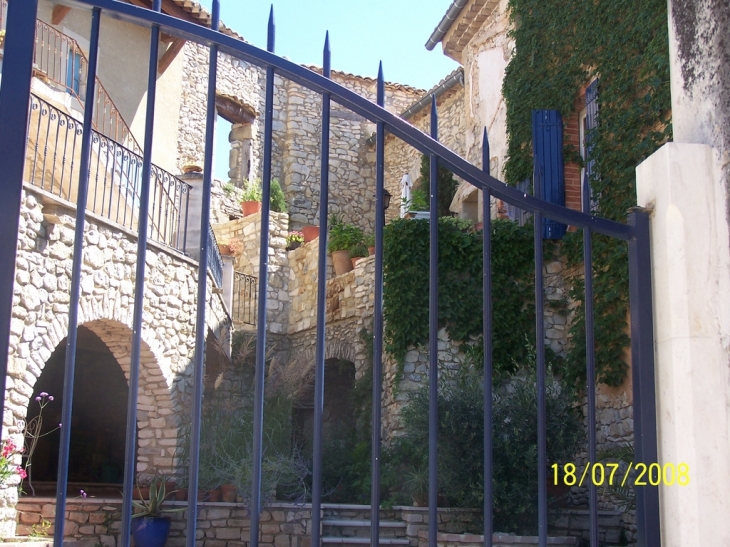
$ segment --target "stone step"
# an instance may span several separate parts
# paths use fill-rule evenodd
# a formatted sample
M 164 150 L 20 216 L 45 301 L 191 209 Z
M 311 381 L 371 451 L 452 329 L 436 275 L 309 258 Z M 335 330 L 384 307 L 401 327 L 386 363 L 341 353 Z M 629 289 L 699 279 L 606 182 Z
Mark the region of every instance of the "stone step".
M 350 546 L 357 546 L 370 545 L 370 537 L 322 537 L 322 543 L 324 544 Z M 408 546 L 409 543 L 408 539 L 402 538 L 386 538 L 382 537 L 378 540 L 380 545 L 399 545 Z
M 322 521 L 323 529 L 323 534 L 332 537 L 340 537 L 353 538 L 355 537 L 370 538 L 371 520 L 344 519 L 325 519 Z M 405 538 L 406 524 L 401 521 L 388 521 L 384 520 L 380 522 L 380 536 L 384 538 Z

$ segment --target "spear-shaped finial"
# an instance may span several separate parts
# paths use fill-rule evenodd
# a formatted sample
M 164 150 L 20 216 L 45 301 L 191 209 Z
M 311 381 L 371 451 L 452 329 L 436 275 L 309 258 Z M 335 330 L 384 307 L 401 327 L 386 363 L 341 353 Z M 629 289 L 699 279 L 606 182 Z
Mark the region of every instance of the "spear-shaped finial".
M 377 104 L 382 107 L 384 106 L 384 97 L 385 97 L 383 72 L 382 61 L 380 61 L 379 66 L 377 82 Z
M 271 6 L 269 18 L 268 22 L 267 43 L 267 51 L 273 53 L 275 48 L 275 33 L 274 12 L 273 3 Z
M 483 133 L 482 154 L 482 162 L 483 166 L 482 168 L 488 175 L 490 172 L 490 147 L 488 137 L 488 133 L 485 125 Z
M 220 20 L 220 4 L 219 0 L 212 0 L 212 10 L 211 29 L 217 31 L 219 30 Z
M 436 97 L 433 93 L 431 97 L 432 98 L 431 103 L 431 136 L 434 140 L 438 140 L 438 121 L 437 108 Z
M 329 34 L 327 30 L 326 34 L 324 46 L 323 51 L 323 76 L 329 78 L 330 74 L 331 58 L 329 40 Z

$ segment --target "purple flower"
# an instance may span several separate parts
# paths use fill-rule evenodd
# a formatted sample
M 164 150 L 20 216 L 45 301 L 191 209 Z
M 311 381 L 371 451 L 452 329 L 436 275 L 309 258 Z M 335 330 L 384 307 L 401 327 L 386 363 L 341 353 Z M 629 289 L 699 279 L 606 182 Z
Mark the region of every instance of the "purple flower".
M 35 399 L 35 400 L 40 402 L 41 401 L 41 397 L 39 396 L 38 395 Z
M 62 423 L 59 423 L 58 426 L 60 429 L 62 427 Z
M 80 496 L 83 498 L 87 498 L 87 494 L 84 490 L 80 490 Z
M 47 397 L 48 395 L 48 393 L 46 392 L 42 392 L 38 395 L 40 395 L 40 397 Z
M 52 396 L 48 396 L 48 400 L 51 401 L 55 400 L 54 399 L 54 397 Z

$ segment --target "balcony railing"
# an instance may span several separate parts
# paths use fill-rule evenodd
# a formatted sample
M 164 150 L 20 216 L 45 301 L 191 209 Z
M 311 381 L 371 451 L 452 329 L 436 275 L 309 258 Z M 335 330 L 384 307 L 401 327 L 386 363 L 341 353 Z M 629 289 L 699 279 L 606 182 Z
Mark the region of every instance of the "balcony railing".
M 84 108 L 85 87 L 88 62 L 86 55 L 74 39 L 64 34 L 39 19 L 36 23 L 36 35 L 34 55 L 34 66 L 36 73 L 61 86 L 79 102 L 80 106 Z M 142 149 L 134 138 L 126 122 L 98 78 L 96 77 L 93 128 L 101 134 L 121 144 L 138 154 L 142 155 Z
M 256 325 L 258 288 L 258 278 L 241 272 L 234 272 L 232 313 L 234 321 L 250 325 Z
M 32 185 L 75 204 L 81 159 L 81 139 L 83 125 L 73 117 L 33 94 L 31 100 L 24 180 Z M 136 231 L 138 227 L 138 216 L 142 182 L 142 157 L 97 131 L 92 131 L 92 144 L 89 170 L 90 176 L 87 209 L 125 228 Z M 190 186 L 158 166 L 152 165 L 151 175 L 148 237 L 152 240 L 184 252 L 186 245 L 187 222 Z
M 207 248 L 208 254 L 208 266 L 218 287 L 222 287 L 223 271 L 223 261 L 217 242 L 215 235 L 211 226 L 209 224 L 208 231 L 208 244 Z

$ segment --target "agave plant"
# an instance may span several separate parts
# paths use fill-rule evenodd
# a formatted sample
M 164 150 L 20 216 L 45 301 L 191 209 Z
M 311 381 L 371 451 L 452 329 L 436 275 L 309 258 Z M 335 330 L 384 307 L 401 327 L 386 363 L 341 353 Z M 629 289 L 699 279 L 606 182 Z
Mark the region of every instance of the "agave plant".
M 149 500 L 142 499 L 138 501 L 133 501 L 133 506 L 138 511 L 133 514 L 133 518 L 146 517 L 160 517 L 164 513 L 181 512 L 187 508 L 163 509 L 162 505 L 166 498 L 173 494 L 174 490 L 166 494 L 165 480 L 165 476 L 155 476 L 150 484 L 149 491 Z

